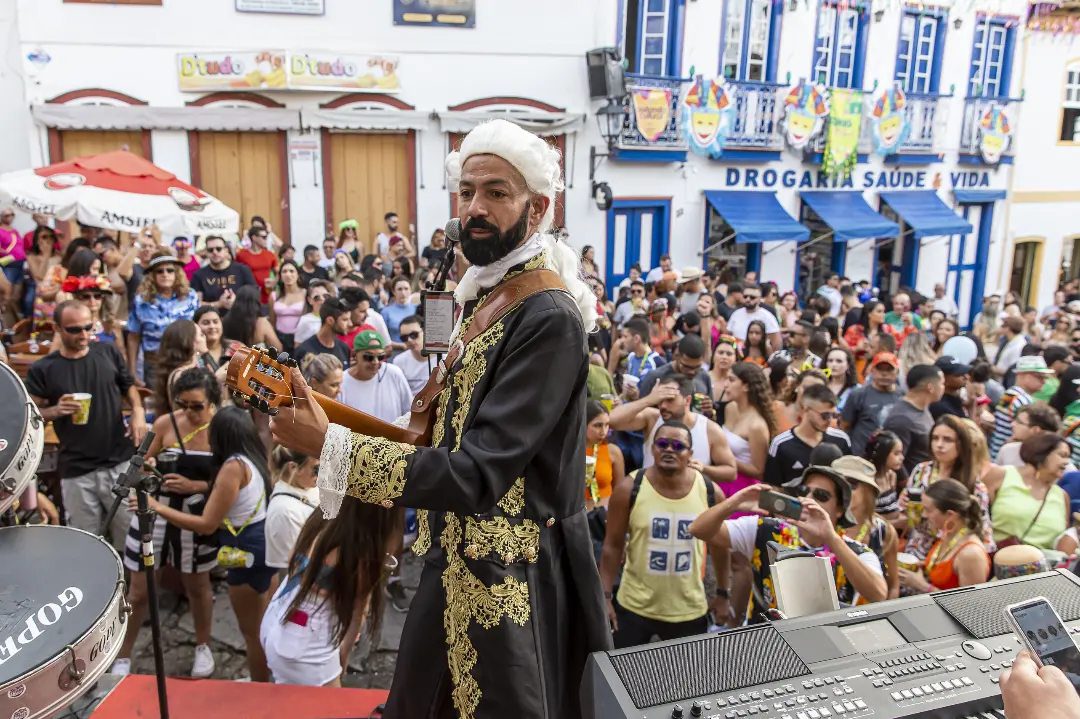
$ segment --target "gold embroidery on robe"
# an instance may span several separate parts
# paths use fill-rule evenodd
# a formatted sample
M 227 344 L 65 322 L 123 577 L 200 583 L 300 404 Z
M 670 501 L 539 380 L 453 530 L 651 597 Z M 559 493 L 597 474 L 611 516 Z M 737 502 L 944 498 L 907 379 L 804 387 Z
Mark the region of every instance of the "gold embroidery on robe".
M 346 493 L 365 502 L 388 506 L 404 492 L 407 458 L 416 451 L 416 446 L 391 441 L 384 438 L 354 434 L 352 438 L 352 460 Z
M 487 370 L 487 361 L 484 353 L 498 344 L 504 338 L 504 326 L 501 321 L 490 327 L 469 343 L 464 352 L 461 368 L 454 373 L 453 378 L 456 406 L 450 423 L 454 432 L 454 449 L 459 451 L 464 429 L 464 424 L 471 408 L 472 397 L 474 389 Z
M 464 556 L 474 560 L 489 556 L 493 554 L 505 564 L 523 560 L 533 564 L 537 559 L 539 551 L 539 526 L 531 520 L 526 519 L 520 524 L 512 524 L 504 517 L 481 520 L 466 516 Z
M 510 489 L 496 505 L 508 516 L 519 516 L 523 510 L 525 502 L 524 497 L 524 477 L 518 477 Z
M 445 433 L 445 419 L 448 402 L 451 392 L 449 388 L 444 388 L 438 397 L 432 435 L 431 446 L 437 448 L 442 444 Z M 412 546 L 412 550 L 418 557 L 423 555 L 431 548 L 431 539 L 430 522 L 428 510 L 421 509 L 417 511 L 417 537 Z

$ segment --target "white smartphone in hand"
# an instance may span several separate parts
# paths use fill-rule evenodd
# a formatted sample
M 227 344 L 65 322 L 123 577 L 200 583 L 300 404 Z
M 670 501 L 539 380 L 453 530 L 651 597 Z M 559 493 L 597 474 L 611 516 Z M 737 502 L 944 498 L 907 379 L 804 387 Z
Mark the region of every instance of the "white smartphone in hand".
M 1080 693 L 1080 652 L 1060 617 L 1046 598 L 1036 597 L 1029 600 L 1007 606 L 1004 611 L 1007 619 L 1023 644 L 1029 651 L 1039 666 L 1054 666 L 1061 670 Z

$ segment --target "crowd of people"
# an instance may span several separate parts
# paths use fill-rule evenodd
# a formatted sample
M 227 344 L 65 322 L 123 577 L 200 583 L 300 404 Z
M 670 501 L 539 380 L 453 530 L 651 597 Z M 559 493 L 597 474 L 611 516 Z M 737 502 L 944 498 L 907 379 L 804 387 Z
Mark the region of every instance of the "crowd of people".
M 941 284 L 927 297 L 908 289 L 884 297 L 876 288 L 835 275 L 805 296 L 727 270 L 677 269 L 666 255 L 655 268 L 634 267 L 618 287 L 608 287 L 586 246 L 580 264 L 595 295 L 599 330 L 590 335 L 584 499 L 616 647 L 760 622 L 777 604 L 769 543 L 828 556 L 839 603 L 854 605 L 983 582 L 994 575 L 1042 567 L 1078 550 L 1073 518 L 1080 501 L 1080 285 L 1072 280 L 1040 312 L 1023 305 L 1013 293 L 987 297 L 969 330 Z M 319 244 L 294 245 L 256 216 L 241 237 L 164 238 L 152 227 L 135 235 L 82 226 L 71 239 L 38 216 L 36 228 L 20 237 L 0 212 L 0 251 L 7 252 L 0 292 L 7 326 L 29 319 L 35 338 L 52 333 L 52 351 L 31 366 L 24 384 L 59 437 L 63 520 L 96 533 L 112 500 L 112 489 L 148 428 L 156 433 L 147 460 L 163 477 L 154 500 L 156 564 L 179 571 L 194 620 L 196 644 L 192 676 L 211 676 L 212 577 L 223 572 L 255 681 L 338 685 L 349 652 L 363 631 L 375 633 L 383 610 L 406 611 L 410 601 L 399 575 L 400 558 L 416 535 L 414 514 L 349 500 L 332 520 L 317 512 L 319 460 L 272 444 L 265 416 L 233 404 L 222 386 L 229 357 L 242 344 L 290 353 L 313 389 L 390 423 L 405 413 L 434 366 L 425 352 L 419 295 L 448 251 L 440 229 L 424 244 L 390 212 L 383 233 L 366 240 L 353 219 Z M 146 583 L 135 521 L 127 507 L 116 515 L 110 536 L 129 570 L 133 620 L 113 671 L 125 673 L 146 611 Z M 770 515 L 759 507 L 765 491 L 790 495 L 800 508 L 796 517 Z M 76 392 L 92 395 L 88 423 L 75 425 Z

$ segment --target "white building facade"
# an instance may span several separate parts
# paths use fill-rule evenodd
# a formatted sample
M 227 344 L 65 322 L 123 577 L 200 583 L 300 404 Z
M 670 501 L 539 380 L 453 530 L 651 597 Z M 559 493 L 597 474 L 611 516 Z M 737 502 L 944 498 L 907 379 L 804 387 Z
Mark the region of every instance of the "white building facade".
M 908 286 L 928 294 L 936 282 L 946 283 L 967 324 L 986 293 L 1010 286 L 1015 243 L 1041 242 L 1029 263 L 1043 280 L 1025 284 L 1032 302 L 1042 301 L 1061 257 L 1069 207 L 1080 195 L 1069 161 L 1044 170 L 1045 157 L 1016 155 L 1046 140 L 1024 126 L 1060 121 L 1070 51 L 1025 31 L 1025 2 L 1010 0 L 953 8 L 922 3 L 784 0 L 552 0 L 539 6 L 514 0 L 366 0 L 130 0 L 120 4 L 64 0 L 0 0 L 0 27 L 13 42 L 0 82 L 9 100 L 0 127 L 8 141 L 0 169 L 16 169 L 126 147 L 222 199 L 248 217 L 261 215 L 295 245 L 316 244 L 346 218 L 358 219 L 363 237 L 374 237 L 389 210 L 416 227 L 420 245 L 454 212 L 442 160 L 464 132 L 487 117 L 508 116 L 551 139 L 563 152 L 567 184 L 557 218 L 576 246 L 592 245 L 610 286 L 637 260 L 647 268 L 669 253 L 677 267 L 715 262 L 806 293 L 832 271 L 888 289 Z M 804 149 L 795 149 L 785 136 L 785 98 L 801 79 L 812 85 L 865 91 L 855 163 L 848 177 L 832 178 L 821 170 L 830 119 Z M 726 81 L 726 140 L 714 158 L 690 151 L 681 103 L 697 78 Z M 590 99 L 585 52 L 613 47 L 626 62 L 628 94 L 612 100 L 625 110 L 623 126 L 610 152 L 594 118 L 603 101 Z M 873 151 L 873 102 L 896 82 L 901 89 L 907 134 L 892 152 Z M 456 6 L 461 17 L 431 14 L 431 23 L 401 21 L 402 6 Z M 598 163 L 594 177 L 613 192 L 612 207 L 598 210 L 590 177 L 590 149 L 610 155 Z M 986 156 L 982 121 L 991 109 L 991 130 L 1007 129 L 1008 143 L 1000 157 Z M 1079 152 L 1053 142 L 1052 152 Z M 249 12 L 262 4 L 280 12 Z

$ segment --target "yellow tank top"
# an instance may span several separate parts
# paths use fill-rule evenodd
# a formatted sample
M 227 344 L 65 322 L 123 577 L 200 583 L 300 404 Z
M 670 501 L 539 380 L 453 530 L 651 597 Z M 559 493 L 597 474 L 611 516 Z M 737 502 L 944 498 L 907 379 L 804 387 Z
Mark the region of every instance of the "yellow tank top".
M 668 622 L 682 622 L 699 618 L 707 612 L 708 607 L 703 584 L 705 545 L 688 533 L 691 522 L 709 507 L 705 479 L 696 471 L 692 489 L 680 499 L 668 499 L 655 491 L 646 475 L 643 479 L 629 519 L 629 540 L 625 567 L 617 599 L 622 607 L 646 618 Z

